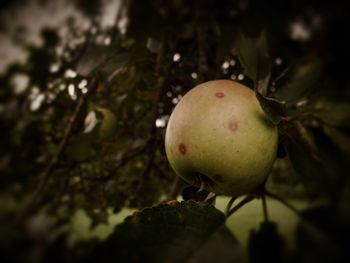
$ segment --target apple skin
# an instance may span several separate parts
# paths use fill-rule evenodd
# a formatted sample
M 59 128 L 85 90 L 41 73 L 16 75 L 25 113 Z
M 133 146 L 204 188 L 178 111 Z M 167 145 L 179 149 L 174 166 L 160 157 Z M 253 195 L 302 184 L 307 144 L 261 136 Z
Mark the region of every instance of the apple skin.
M 252 192 L 265 181 L 270 172 L 277 153 L 278 139 L 278 128 L 269 121 L 256 98 L 254 91 L 243 85 L 233 81 L 225 80 L 215 80 L 200 84 L 189 91 L 176 106 L 171 115 L 166 129 L 165 142 L 166 155 L 174 171 L 188 183 L 200 187 L 204 180 L 204 189 L 221 195 L 238 196 Z
M 97 107 L 95 110 L 103 114 L 103 119 L 98 131 L 99 135 L 99 140 L 104 140 L 111 136 L 115 134 L 117 127 L 117 119 L 114 113 L 108 109 L 104 108 Z M 84 122 L 86 128 L 94 121 L 96 120 L 96 115 L 94 109 L 87 114 L 87 115 Z

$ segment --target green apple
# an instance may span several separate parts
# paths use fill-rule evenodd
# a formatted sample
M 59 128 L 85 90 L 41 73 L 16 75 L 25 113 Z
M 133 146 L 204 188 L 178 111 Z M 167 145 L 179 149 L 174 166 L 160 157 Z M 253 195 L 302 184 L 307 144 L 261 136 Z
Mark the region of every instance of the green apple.
M 96 111 L 102 114 L 103 118 L 99 127 L 98 128 L 98 136 L 99 140 L 103 140 L 108 138 L 115 134 L 117 126 L 117 119 L 114 113 L 108 109 L 99 107 L 94 110 L 90 111 L 87 115 L 84 122 L 85 126 L 85 131 L 83 132 L 89 132 L 99 123 L 99 119 L 96 115 Z
M 266 180 L 276 157 L 278 142 L 278 131 L 276 126 L 271 123 L 263 111 L 257 99 L 254 91 L 243 85 L 233 81 L 225 80 L 214 80 L 199 85 L 189 91 L 176 106 L 171 115 L 166 129 L 165 142 L 166 153 L 170 164 L 177 174 L 190 184 L 203 188 L 214 193 L 232 196 L 237 196 L 252 192 Z

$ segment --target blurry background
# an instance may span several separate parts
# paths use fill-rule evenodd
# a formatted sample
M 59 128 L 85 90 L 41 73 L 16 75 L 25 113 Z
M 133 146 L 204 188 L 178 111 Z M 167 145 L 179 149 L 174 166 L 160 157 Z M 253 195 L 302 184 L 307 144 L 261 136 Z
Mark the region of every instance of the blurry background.
M 186 184 L 178 180 L 167 162 L 163 143 L 166 124 L 173 108 L 187 91 L 201 82 L 214 79 L 231 79 L 256 89 L 264 95 L 287 103 L 286 122 L 280 126 L 281 139 L 278 157 L 267 184 L 268 189 L 284 198 L 307 214 L 310 221 L 314 221 L 341 250 L 346 246 L 343 241 L 349 230 L 349 190 L 348 163 L 350 151 L 349 127 L 349 81 L 347 71 L 349 40 L 346 36 L 349 25 L 348 12 L 343 1 L 262 1 L 238 0 L 234 1 L 134 0 L 51 1 L 43 0 L 1 1 L 0 8 L 0 204 L 0 256 L 11 262 L 45 262 L 54 258 L 65 261 L 72 256 L 86 256 L 92 247 L 112 233 L 114 227 L 135 211 L 167 200 L 188 198 L 180 196 Z M 267 199 L 271 220 L 276 221 L 289 251 L 299 251 L 298 260 L 307 262 L 317 251 L 319 263 L 334 258 L 340 251 L 327 250 L 327 244 L 314 242 L 318 235 L 312 235 L 300 226 L 298 216 L 276 201 Z M 227 224 L 246 252 L 251 229 L 258 229 L 263 218 L 260 200 L 255 200 L 229 218 Z M 217 197 L 217 208 L 223 211 L 229 198 Z

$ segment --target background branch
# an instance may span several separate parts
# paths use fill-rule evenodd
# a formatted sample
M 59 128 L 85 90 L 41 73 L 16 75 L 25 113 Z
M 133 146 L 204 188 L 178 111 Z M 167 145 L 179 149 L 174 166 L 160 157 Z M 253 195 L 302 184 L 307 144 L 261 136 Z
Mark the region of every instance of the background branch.
M 206 75 L 208 71 L 208 46 L 207 35 L 208 31 L 206 25 L 205 27 L 201 19 L 206 18 L 206 15 L 204 11 L 206 10 L 203 6 L 207 5 L 207 1 L 201 2 L 203 1 L 197 1 L 196 8 L 196 19 L 197 27 L 196 32 L 197 38 L 198 56 L 198 79 L 199 83 L 200 83 L 206 80 Z
M 92 79 L 90 86 L 86 95 L 81 94 L 79 98 L 73 114 L 70 119 L 68 123 L 62 139 L 50 161 L 42 175 L 38 185 L 33 194 L 24 213 L 25 214 L 27 210 L 29 210 L 31 206 L 35 203 L 44 190 L 45 187 L 53 171 L 67 144 L 69 139 L 73 133 L 75 127 L 79 120 L 79 117 L 82 112 L 89 96 L 96 90 L 98 84 L 96 79 Z
M 97 181 L 105 181 L 111 178 L 116 172 L 130 161 L 142 154 L 146 151 L 147 147 L 147 145 L 138 148 L 132 152 L 128 154 L 125 154 L 119 162 L 113 167 L 108 170 L 108 174 L 106 175 L 102 175 L 92 178 L 92 180 Z
M 51 73 L 51 76 L 49 76 L 53 79 L 61 77 L 66 71 L 67 70 L 73 67 L 79 62 L 86 52 L 91 42 L 92 34 L 92 28 L 91 28 L 86 32 L 85 41 L 82 46 L 77 53 L 71 60 L 66 62 L 61 66 L 57 72 Z
M 176 176 L 172 185 L 171 190 L 169 193 L 163 201 L 163 202 L 167 202 L 172 200 L 176 200 L 177 198 L 177 197 L 185 184 L 185 182 L 178 176 Z

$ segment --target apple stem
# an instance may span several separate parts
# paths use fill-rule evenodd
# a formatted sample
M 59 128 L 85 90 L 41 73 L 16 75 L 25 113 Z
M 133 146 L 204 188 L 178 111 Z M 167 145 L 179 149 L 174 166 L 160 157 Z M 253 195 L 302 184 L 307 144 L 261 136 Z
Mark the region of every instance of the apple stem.
M 198 192 L 201 192 L 205 189 L 206 185 L 205 181 L 204 180 L 203 181 L 201 177 L 201 184 L 199 189 Z
M 201 182 L 199 190 L 196 192 L 202 192 L 206 187 L 208 183 L 207 182 L 203 176 L 202 174 L 198 174 L 200 181 Z

